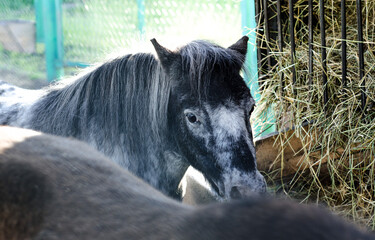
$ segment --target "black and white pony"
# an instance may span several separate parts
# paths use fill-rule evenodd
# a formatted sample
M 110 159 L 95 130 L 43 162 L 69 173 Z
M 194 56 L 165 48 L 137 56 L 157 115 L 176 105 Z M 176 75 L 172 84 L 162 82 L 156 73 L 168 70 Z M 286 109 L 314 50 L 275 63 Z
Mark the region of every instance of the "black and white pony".
M 76 78 L 67 80 L 42 90 L 25 90 L 4 83 L 0 84 L 0 124 L 29 128 L 57 135 L 74 137 L 88 143 L 122 166 L 145 180 L 153 186 L 172 197 L 178 198 L 177 186 L 190 164 L 203 174 L 219 197 L 226 199 L 235 196 L 246 196 L 255 191 L 264 191 L 266 186 L 263 176 L 257 171 L 254 145 L 249 118 L 255 103 L 240 73 L 246 56 L 248 38 L 244 37 L 227 49 L 205 41 L 194 41 L 173 52 L 159 45 L 155 39 L 151 40 L 158 56 L 146 53 L 129 54 L 105 63 Z
M 373 235 L 363 232 L 320 208 L 303 205 L 283 200 L 256 197 L 224 203 L 218 203 L 196 207 L 183 204 L 165 196 L 148 185 L 125 169 L 120 167 L 84 143 L 79 141 L 40 133 L 29 130 L 6 127 L 0 127 L 0 240 L 46 239 L 50 240 L 97 239 L 185 239 L 194 240 L 199 239 L 214 240 L 218 239 L 289 240 L 366 240 L 375 239 Z

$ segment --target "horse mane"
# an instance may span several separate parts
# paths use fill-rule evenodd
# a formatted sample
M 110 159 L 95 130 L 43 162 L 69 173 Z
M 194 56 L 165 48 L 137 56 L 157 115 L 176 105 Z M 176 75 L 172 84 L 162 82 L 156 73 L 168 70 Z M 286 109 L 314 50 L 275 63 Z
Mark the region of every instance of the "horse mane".
M 63 136 L 72 136 L 96 145 L 97 149 L 102 149 L 107 156 L 113 155 L 116 150 L 114 146 L 121 146 L 119 155 L 132 154 L 138 157 L 140 152 L 146 154 L 147 142 L 162 143 L 166 137 L 168 103 L 172 85 L 170 79 L 166 78 L 165 74 L 159 61 L 152 53 L 136 53 L 113 59 L 84 74 L 58 84 L 47 89 L 46 95 L 33 108 L 34 115 L 30 127 L 37 130 Z M 199 94 L 207 92 L 211 76 L 214 70 L 229 71 L 228 68 L 235 67 L 240 69 L 243 63 L 243 56 L 233 50 L 229 50 L 205 41 L 194 41 L 189 44 L 177 50 L 181 57 L 183 73 L 188 75 L 192 91 Z M 48 126 L 42 123 L 49 122 Z
M 160 140 L 160 132 L 166 124 L 167 108 L 170 88 L 159 63 L 152 54 L 140 53 L 123 56 L 105 63 L 86 74 L 58 84 L 47 89 L 47 93 L 35 107 L 35 114 L 32 123 L 37 125 L 32 128 L 61 135 L 72 136 L 81 139 L 111 141 L 110 145 L 121 142 L 126 141 L 127 150 L 133 149 L 143 141 L 146 135 L 136 131 L 145 131 L 151 123 L 154 140 Z M 85 132 L 85 129 L 91 129 L 96 134 L 102 134 L 98 139 L 90 135 L 91 131 Z M 48 119 L 51 123 L 48 127 L 41 124 Z M 105 143 L 98 142 L 98 147 Z
M 215 71 L 218 75 L 227 76 L 229 71 L 234 69 L 239 71 L 243 69 L 246 75 L 246 70 L 244 64 L 243 64 L 245 60 L 243 55 L 238 52 L 231 49 L 226 49 L 208 41 L 196 40 L 180 48 L 178 53 L 181 55 L 183 72 L 187 73 L 189 77 L 190 85 L 192 92 L 197 93 L 199 99 L 203 98 L 202 94 L 207 94 L 208 90 L 210 87 L 210 81 Z

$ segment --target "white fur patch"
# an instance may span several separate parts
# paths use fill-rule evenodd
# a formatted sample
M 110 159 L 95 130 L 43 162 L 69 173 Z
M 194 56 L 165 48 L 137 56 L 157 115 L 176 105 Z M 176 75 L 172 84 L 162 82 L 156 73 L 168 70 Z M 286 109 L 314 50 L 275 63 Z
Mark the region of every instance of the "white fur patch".
M 222 186 L 218 182 L 218 186 L 224 195 L 224 198 L 229 199 L 232 187 L 237 187 L 241 194 L 245 196 L 258 191 L 263 191 L 266 185 L 265 184 L 263 176 L 257 170 L 249 172 L 242 171 L 236 168 L 231 165 L 234 155 L 234 148 L 242 138 L 246 143 L 246 144 L 253 156 L 249 156 L 249 159 L 256 159 L 255 154 L 255 147 L 249 135 L 245 120 L 245 113 L 243 109 L 232 103 L 229 102 L 224 105 L 222 105 L 214 109 L 210 109 L 210 107 L 206 106 L 207 111 L 211 119 L 211 123 L 213 130 L 213 136 L 215 140 L 215 145 L 213 151 L 216 155 L 217 162 L 224 170 Z
M 246 135 L 247 133 L 246 125 L 244 119 L 244 110 L 234 104 L 228 103 L 227 106 L 222 105 L 214 109 L 210 109 L 207 106 L 207 110 L 210 111 L 211 124 L 213 129 L 213 136 L 215 140 L 215 145 L 213 151 L 216 155 L 219 164 L 225 169 L 231 167 L 231 162 L 233 158 L 233 145 L 239 140 L 242 135 Z
M 213 127 L 214 131 L 214 135 L 218 143 L 226 141 L 229 137 L 236 141 L 238 140 L 241 135 L 243 131 L 246 131 L 246 127 L 243 120 L 244 116 L 243 110 L 238 107 L 234 105 L 227 107 L 222 105 L 217 108 L 210 111 L 213 111 L 209 114 L 211 118 L 211 123 Z
M 27 122 L 30 116 L 29 112 L 29 108 L 43 95 L 43 91 L 39 90 L 31 90 L 19 88 L 8 84 L 1 84 L 0 88 L 3 92 L 0 96 L 0 115 L 4 117 L 16 110 L 18 111 L 18 115 L 15 121 L 7 124 L 14 126 L 21 126 L 25 127 L 23 123 Z

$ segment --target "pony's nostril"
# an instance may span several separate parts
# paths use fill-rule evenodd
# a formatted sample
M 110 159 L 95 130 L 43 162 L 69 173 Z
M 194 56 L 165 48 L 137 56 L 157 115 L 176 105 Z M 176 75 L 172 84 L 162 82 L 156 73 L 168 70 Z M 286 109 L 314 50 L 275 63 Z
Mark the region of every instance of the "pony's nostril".
M 238 188 L 238 187 L 235 186 L 234 188 L 233 186 L 230 192 L 230 197 L 233 199 L 240 199 L 242 196 Z

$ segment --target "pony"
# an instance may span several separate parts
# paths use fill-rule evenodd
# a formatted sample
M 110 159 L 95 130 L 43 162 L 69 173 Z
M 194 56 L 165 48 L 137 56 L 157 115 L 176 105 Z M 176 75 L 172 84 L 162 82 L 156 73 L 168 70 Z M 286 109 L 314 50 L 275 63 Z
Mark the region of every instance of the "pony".
M 329 240 L 333 239 L 348 240 L 364 240 L 375 239 L 373 235 L 360 230 L 336 216 L 319 207 L 302 205 L 289 201 L 267 197 L 256 196 L 227 202 L 204 205 L 196 207 L 187 205 L 166 196 L 106 157 L 85 143 L 77 140 L 44 134 L 30 130 L 7 127 L 0 127 L 0 240 L 43 239 L 53 240 L 58 239 L 169 239 L 191 240 L 196 239 L 212 239 L 313 240 Z
M 191 165 L 205 176 L 219 199 L 248 196 L 253 192 L 265 192 L 266 186 L 264 178 L 257 169 L 254 143 L 249 119 L 255 103 L 241 75 L 247 50 L 248 37 L 244 36 L 228 48 L 224 48 L 209 42 L 200 40 L 192 42 L 174 51 L 161 46 L 155 39 L 151 40 L 157 54 L 139 53 L 125 55 L 106 62 L 80 75 L 40 90 L 25 90 L 3 82 L 0 86 L 0 124 L 32 129 L 60 136 L 73 137 L 86 142 L 123 167 L 129 170 L 162 192 L 177 199 L 182 196 L 177 187 L 187 168 Z

